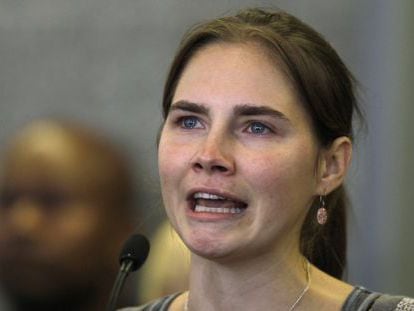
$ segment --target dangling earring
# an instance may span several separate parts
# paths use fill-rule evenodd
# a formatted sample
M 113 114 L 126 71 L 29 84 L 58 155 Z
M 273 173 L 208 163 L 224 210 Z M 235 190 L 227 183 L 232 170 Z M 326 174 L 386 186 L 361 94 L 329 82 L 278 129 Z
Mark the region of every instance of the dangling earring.
M 327 221 L 328 217 L 327 209 L 325 207 L 325 201 L 324 196 L 320 195 L 320 206 L 317 211 L 317 217 L 316 215 L 317 221 L 320 225 L 324 225 Z

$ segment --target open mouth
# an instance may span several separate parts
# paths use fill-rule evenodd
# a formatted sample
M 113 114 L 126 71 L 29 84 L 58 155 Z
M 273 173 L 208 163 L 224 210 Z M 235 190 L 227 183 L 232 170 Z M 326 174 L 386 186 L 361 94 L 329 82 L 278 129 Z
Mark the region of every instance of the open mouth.
M 192 203 L 190 208 L 196 213 L 206 213 L 229 214 L 239 214 L 243 212 L 247 207 L 246 203 L 236 199 L 214 194 L 205 192 L 195 192 L 190 198 Z

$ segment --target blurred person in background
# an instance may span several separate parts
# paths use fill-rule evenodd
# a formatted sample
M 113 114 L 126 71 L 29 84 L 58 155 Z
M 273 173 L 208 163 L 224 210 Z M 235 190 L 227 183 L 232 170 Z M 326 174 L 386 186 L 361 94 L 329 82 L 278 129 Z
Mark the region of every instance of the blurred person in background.
M 118 254 L 123 242 L 133 232 L 133 221 L 135 214 L 132 207 L 133 188 L 128 165 L 125 158 L 106 140 L 84 127 L 68 122 L 48 120 L 39 120 L 29 124 L 14 137 L 4 154 L 1 165 L 0 188 L 0 287 L 13 310 L 103 310 L 107 302 L 118 268 Z

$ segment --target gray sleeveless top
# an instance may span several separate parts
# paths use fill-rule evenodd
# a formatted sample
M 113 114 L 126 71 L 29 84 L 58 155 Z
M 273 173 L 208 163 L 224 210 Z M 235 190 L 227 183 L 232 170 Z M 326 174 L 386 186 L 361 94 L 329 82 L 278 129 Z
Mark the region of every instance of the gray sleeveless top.
M 355 287 L 354 289 L 348 297 L 341 309 L 341 311 L 414 311 L 414 299 L 401 296 L 395 296 L 373 292 L 370 291 L 362 287 Z M 175 298 L 182 293 L 177 293 L 161 298 L 160 298 L 142 306 L 126 308 L 119 311 L 167 311 L 170 305 Z

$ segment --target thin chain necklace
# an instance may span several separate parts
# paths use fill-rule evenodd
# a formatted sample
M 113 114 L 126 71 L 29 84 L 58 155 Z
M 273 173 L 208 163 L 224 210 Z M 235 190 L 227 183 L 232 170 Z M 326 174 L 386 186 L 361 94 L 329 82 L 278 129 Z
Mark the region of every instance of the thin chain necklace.
M 306 260 L 306 276 L 307 282 L 304 288 L 293 304 L 292 304 L 288 310 L 289 311 L 293 311 L 302 299 L 303 297 L 309 289 L 311 284 L 310 264 L 308 260 Z M 184 311 L 188 311 L 188 295 L 187 297 L 184 306 Z
M 296 300 L 291 306 L 288 311 L 292 311 L 299 303 L 308 290 L 309 290 L 311 282 L 310 265 L 309 261 L 307 259 L 306 261 L 306 273 L 307 283 L 306 285 L 299 296 L 298 296 Z

